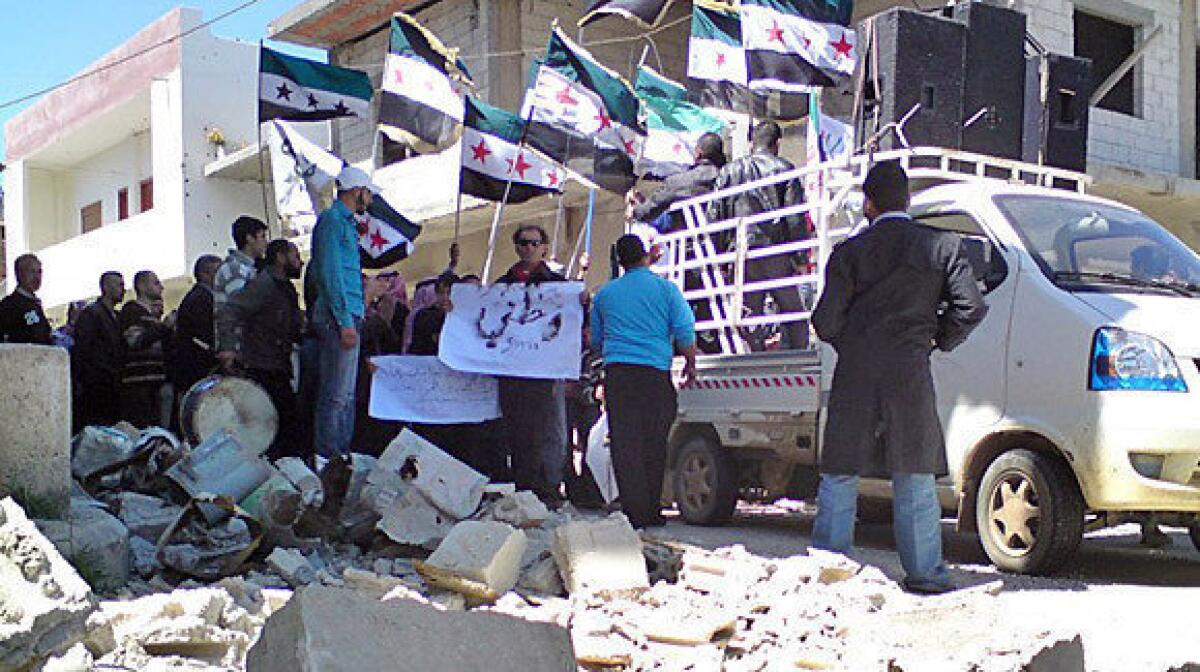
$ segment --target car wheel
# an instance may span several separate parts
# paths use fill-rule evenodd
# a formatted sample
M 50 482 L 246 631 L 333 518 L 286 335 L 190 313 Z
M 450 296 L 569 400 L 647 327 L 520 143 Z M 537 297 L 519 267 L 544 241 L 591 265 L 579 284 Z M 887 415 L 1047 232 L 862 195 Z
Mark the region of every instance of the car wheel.
M 1037 574 L 1054 572 L 1075 552 L 1082 538 L 1084 522 L 1084 503 L 1072 473 L 1065 464 L 1047 455 L 1021 449 L 1002 454 L 991 463 L 985 472 L 977 493 L 976 520 L 983 549 L 991 561 L 1000 569 L 1016 573 Z
M 692 436 L 676 452 L 673 490 L 677 507 L 686 522 L 699 525 L 717 525 L 729 520 L 736 506 L 738 487 L 734 466 L 722 446 L 706 436 Z

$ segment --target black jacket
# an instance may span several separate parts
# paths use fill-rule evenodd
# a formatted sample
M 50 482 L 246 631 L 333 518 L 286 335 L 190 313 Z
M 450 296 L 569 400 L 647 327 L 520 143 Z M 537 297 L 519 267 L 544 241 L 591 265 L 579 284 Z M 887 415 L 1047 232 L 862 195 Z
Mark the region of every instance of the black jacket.
M 276 277 L 269 271 L 263 271 L 241 291 L 235 294 L 217 311 L 217 331 L 222 334 L 222 343 L 226 334 L 230 333 L 241 363 L 247 369 L 292 372 L 291 356 L 294 345 L 299 342 L 304 328 L 304 316 L 299 306 L 299 297 L 291 280 Z
M 821 459 L 822 471 L 842 474 L 881 475 L 885 473 L 946 473 L 946 457 L 928 357 L 934 347 L 949 351 L 963 342 L 988 311 L 957 236 L 920 225 L 903 216 L 878 220 L 861 234 L 838 245 L 829 261 L 824 292 L 813 314 L 812 323 L 819 337 L 834 346 L 838 354 Z
M 176 329 L 168 361 L 169 377 L 180 393 L 186 392 L 192 385 L 212 372 L 216 365 L 214 349 L 214 335 L 213 294 L 212 289 L 197 283 L 186 294 L 177 311 Z
M 708 219 L 713 222 L 754 215 L 784 207 L 804 204 L 804 190 L 798 179 L 791 179 L 784 182 L 757 188 L 729 197 L 713 201 L 708 207 Z M 714 186 L 715 190 L 736 186 L 772 176 L 794 169 L 793 163 L 783 158 L 766 152 L 757 152 L 726 164 L 719 172 Z M 756 247 L 806 238 L 807 232 L 802 215 L 795 215 L 750 226 L 748 230 L 750 247 Z
M 122 385 L 140 385 L 155 386 L 162 385 L 166 380 L 165 369 L 165 353 L 173 330 L 154 316 L 147 307 L 135 300 L 125 303 L 122 307 L 118 320 L 124 347 L 124 354 L 121 378 Z
M 536 284 L 543 282 L 565 281 L 567 279 L 561 274 L 557 273 L 552 270 L 543 262 L 532 272 L 526 280 L 522 281 L 518 276 L 518 269 L 520 266 L 520 261 L 511 267 L 507 272 L 496 281 L 498 283 L 504 283 L 513 284 L 525 282 L 527 284 Z
M 668 176 L 657 190 L 644 202 L 634 208 L 633 216 L 636 220 L 649 224 L 666 212 L 674 203 L 712 191 L 718 175 L 719 169 L 712 163 L 705 159 L 683 172 Z
M 52 330 L 43 310 L 40 300 L 30 297 L 19 290 L 0 300 L 0 342 L 52 345 Z
M 74 336 L 75 343 L 71 351 L 72 375 L 81 383 L 85 394 L 115 391 L 118 385 L 124 347 L 116 312 L 99 301 L 95 301 L 83 309 L 76 320 Z

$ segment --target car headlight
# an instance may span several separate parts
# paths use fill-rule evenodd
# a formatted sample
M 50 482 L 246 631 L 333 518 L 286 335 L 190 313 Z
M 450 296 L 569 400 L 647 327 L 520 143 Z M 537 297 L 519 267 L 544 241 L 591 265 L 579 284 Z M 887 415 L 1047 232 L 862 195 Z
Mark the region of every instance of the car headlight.
M 1188 388 L 1173 355 L 1166 345 L 1151 336 L 1112 327 L 1097 329 L 1093 343 L 1088 387 L 1093 390 L 1126 390 L 1188 392 Z

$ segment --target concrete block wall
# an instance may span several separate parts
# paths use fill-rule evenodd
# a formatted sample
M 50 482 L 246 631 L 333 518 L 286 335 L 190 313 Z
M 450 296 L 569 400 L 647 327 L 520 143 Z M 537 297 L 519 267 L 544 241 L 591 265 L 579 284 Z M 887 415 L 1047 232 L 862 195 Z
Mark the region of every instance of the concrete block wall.
M 1177 173 L 1180 163 L 1178 98 L 1180 89 L 1178 54 L 1180 9 L 1178 3 L 1168 0 L 1019 0 L 1015 7 L 1028 15 L 1030 33 L 1051 51 L 1072 54 L 1074 49 L 1073 13 L 1076 8 L 1098 15 L 1138 26 L 1137 40 L 1143 39 L 1159 24 L 1163 30 L 1135 70 L 1135 98 L 1139 113 L 1135 116 L 1092 108 L 1089 144 L 1089 161 L 1149 171 Z

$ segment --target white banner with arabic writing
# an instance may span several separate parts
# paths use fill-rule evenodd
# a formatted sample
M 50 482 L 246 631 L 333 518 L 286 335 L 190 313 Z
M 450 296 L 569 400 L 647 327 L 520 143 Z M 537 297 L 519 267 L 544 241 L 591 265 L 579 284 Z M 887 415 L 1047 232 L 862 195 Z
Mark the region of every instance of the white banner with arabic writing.
M 372 376 L 369 409 L 369 414 L 377 419 L 433 424 L 449 424 L 481 422 L 501 417 L 497 380 L 493 377 L 461 372 L 450 369 L 435 356 L 381 356 L 370 359 L 376 368 Z
M 453 309 L 447 316 L 439 343 L 439 358 L 453 369 L 474 373 L 537 379 L 576 380 L 580 373 L 583 309 L 579 299 L 585 287 L 579 282 L 547 282 L 534 285 L 500 284 L 484 287 L 464 283 L 453 285 L 452 292 Z

